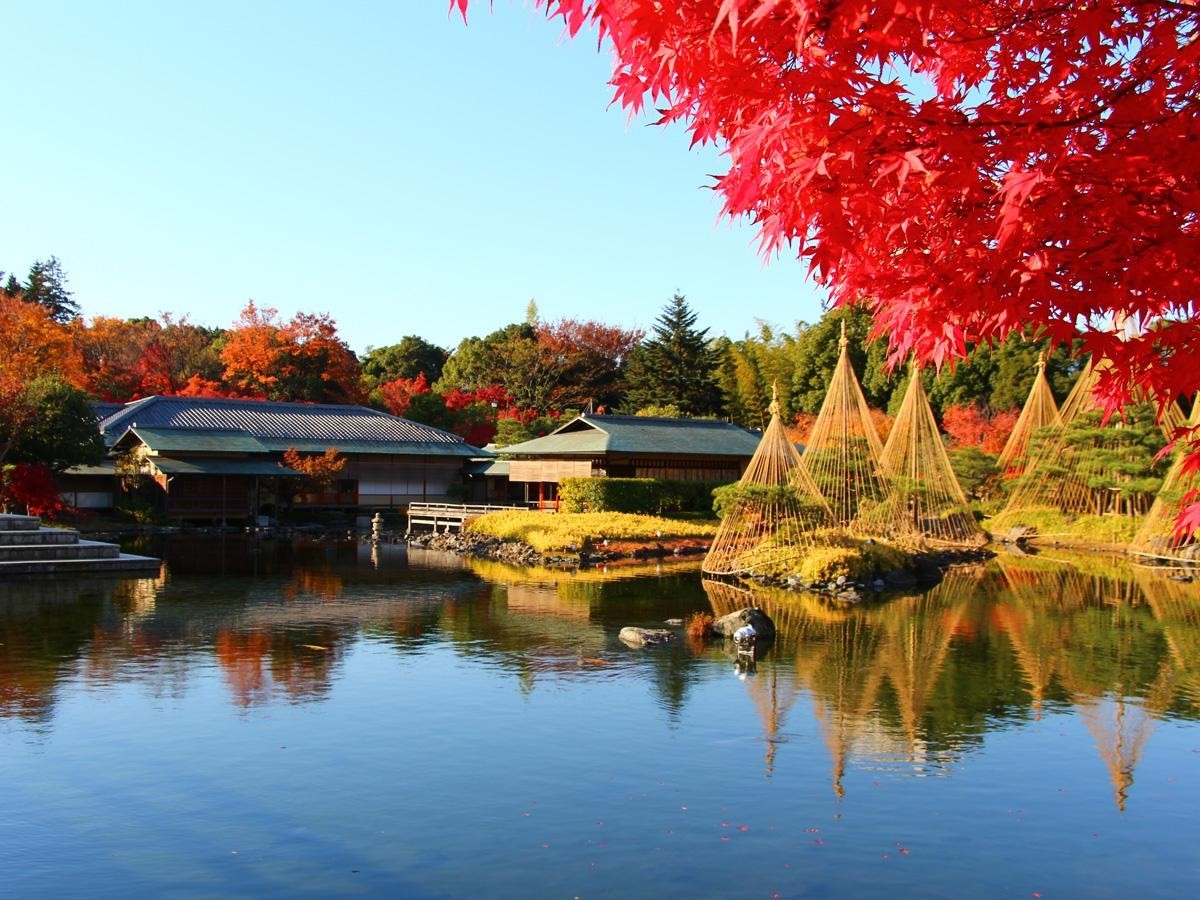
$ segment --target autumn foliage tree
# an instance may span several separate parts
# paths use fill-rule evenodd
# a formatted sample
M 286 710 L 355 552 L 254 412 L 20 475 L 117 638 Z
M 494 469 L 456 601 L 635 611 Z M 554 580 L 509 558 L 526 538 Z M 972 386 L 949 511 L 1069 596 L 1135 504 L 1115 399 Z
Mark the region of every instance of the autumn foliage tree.
M 320 492 L 329 491 L 346 464 L 346 459 L 335 447 L 329 447 L 321 454 L 305 454 L 290 446 L 283 454 L 283 464 L 287 467 L 301 473 L 312 488 Z
M 1003 449 L 1019 417 L 1019 411 L 1014 409 L 990 413 L 976 404 L 965 406 L 951 406 L 944 411 L 942 417 L 942 427 L 948 438 L 947 445 L 950 449 L 969 447 L 975 448 L 997 457 Z
M 269 307 L 260 308 L 251 300 L 228 335 L 219 355 L 225 365 L 224 379 L 228 387 L 237 395 L 275 400 L 332 403 L 360 403 L 366 400 L 357 357 L 337 335 L 336 325 L 328 315 L 297 313 L 289 322 L 280 321 L 277 310 Z
M 533 316 L 532 321 L 513 323 L 482 338 L 465 338 L 450 357 L 435 388 L 445 393 L 455 388 L 472 391 L 499 385 L 516 406 L 543 414 L 563 407 L 612 406 L 620 399 L 627 358 L 643 336 L 641 331 L 570 318 L 547 323 Z
M 8 376 L 23 381 L 42 376 L 51 375 L 73 382 L 78 380 L 82 362 L 73 341 L 68 327 L 54 320 L 50 312 L 42 305 L 25 302 L 13 294 L 2 293 L 0 297 L 0 376 Z
M 755 222 L 764 254 L 795 251 L 837 304 L 867 303 L 896 363 L 910 357 L 940 366 L 981 343 L 1032 325 L 1061 345 L 1080 338 L 1083 352 L 1108 362 L 1096 394 L 1110 412 L 1128 404 L 1140 392 L 1167 403 L 1200 390 L 1200 327 L 1192 304 L 1200 286 L 1196 211 L 1200 198 L 1200 5 L 1176 0 L 998 3 L 993 0 L 892 0 L 888 2 L 805 0 L 533 0 L 549 17 L 561 19 L 572 36 L 590 24 L 613 50 L 615 99 L 634 114 L 652 105 L 662 123 L 680 123 L 697 143 L 717 143 L 729 166 L 716 180 L 726 214 Z M 451 0 L 450 7 L 466 14 L 469 0 Z

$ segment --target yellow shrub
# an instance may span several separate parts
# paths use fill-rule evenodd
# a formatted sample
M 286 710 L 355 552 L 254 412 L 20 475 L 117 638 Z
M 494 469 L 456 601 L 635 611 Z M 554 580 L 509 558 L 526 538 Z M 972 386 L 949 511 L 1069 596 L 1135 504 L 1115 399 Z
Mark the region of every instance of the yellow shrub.
M 603 539 L 652 541 L 685 538 L 711 538 L 715 533 L 716 523 L 677 520 L 651 516 L 607 512 L 595 513 L 552 513 L 518 510 L 492 513 L 479 517 L 468 524 L 467 530 L 491 535 L 501 539 L 528 543 L 540 552 L 563 551 L 577 552 L 590 541 L 594 546 Z
M 911 555 L 896 547 L 877 543 L 863 543 L 849 546 L 843 541 L 837 541 L 838 545 L 817 547 L 810 551 L 802 560 L 798 574 L 803 581 L 810 583 L 825 583 L 833 581 L 843 575 L 847 580 L 860 582 L 874 579 L 892 571 L 910 568 L 913 562 Z
M 825 583 L 836 580 L 840 576 L 844 576 L 849 580 L 855 580 L 857 571 L 862 562 L 861 555 L 857 550 L 841 547 L 818 547 L 809 552 L 802 561 L 799 572 L 800 578 L 807 583 Z

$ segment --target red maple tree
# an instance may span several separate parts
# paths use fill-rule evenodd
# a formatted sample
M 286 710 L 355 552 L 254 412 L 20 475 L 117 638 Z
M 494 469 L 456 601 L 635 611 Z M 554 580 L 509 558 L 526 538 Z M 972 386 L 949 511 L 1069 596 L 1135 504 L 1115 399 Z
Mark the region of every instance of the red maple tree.
M 1192 309 L 1200 278 L 1196 265 L 1200 160 L 1200 5 L 1182 0 L 1090 0 L 1074 4 L 1053 0 L 672 0 L 533 0 L 548 17 L 561 19 L 572 36 L 590 25 L 613 50 L 615 99 L 633 114 L 653 105 L 661 123 L 680 123 L 697 143 L 716 143 L 728 159 L 728 170 L 715 178 L 727 215 L 755 222 L 764 254 L 793 250 L 836 304 L 865 303 L 874 313 L 876 332 L 888 336 L 893 365 L 911 357 L 940 366 L 964 355 L 970 343 L 1000 339 L 1013 330 L 1035 329 L 1064 344 L 1079 336 L 1083 351 L 1105 362 L 1096 397 L 1110 413 L 1146 391 L 1165 404 L 1200 390 L 1200 327 Z M 470 0 L 451 0 L 465 17 Z

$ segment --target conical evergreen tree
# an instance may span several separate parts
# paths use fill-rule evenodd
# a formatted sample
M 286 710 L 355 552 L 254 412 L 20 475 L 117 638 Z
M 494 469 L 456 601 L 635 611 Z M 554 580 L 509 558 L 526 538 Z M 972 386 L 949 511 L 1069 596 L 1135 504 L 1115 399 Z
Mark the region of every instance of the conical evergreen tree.
M 674 406 L 684 416 L 713 416 L 722 413 L 722 397 L 716 378 L 720 362 L 719 355 L 707 338 L 708 329 L 695 329 L 696 315 L 689 307 L 684 295 L 676 293 L 657 319 L 650 336 L 631 353 L 626 374 L 627 391 L 624 406 L 631 411 L 649 407 Z

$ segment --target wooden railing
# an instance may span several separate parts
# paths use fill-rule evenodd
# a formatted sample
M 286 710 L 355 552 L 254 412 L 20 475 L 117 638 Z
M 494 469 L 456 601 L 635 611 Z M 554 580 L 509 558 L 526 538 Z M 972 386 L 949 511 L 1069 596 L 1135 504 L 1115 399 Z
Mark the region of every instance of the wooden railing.
M 409 503 L 407 510 L 409 532 L 413 531 L 413 525 L 431 526 L 433 530 L 461 530 L 467 520 L 492 512 L 507 510 L 528 510 L 529 506 L 519 505 L 508 506 L 484 504 L 450 504 L 419 502 Z

